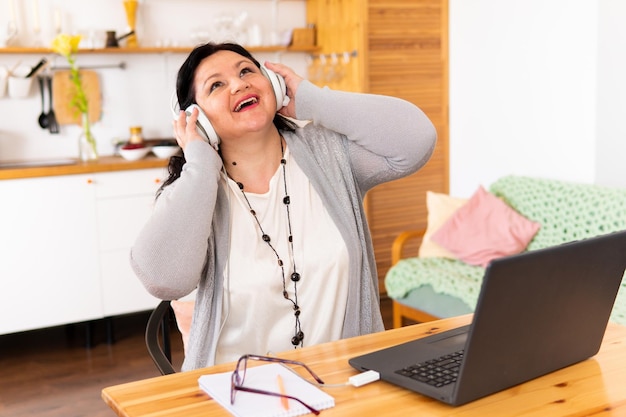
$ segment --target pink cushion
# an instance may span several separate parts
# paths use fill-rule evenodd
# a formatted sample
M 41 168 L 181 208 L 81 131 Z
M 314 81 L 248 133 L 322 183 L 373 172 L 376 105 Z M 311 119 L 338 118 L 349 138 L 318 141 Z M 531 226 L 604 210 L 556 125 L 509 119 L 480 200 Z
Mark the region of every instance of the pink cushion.
M 540 224 L 529 220 L 518 213 L 495 196 L 489 193 L 481 186 L 472 196 L 467 203 L 460 208 L 432 235 L 431 239 L 448 250 L 465 263 L 485 267 L 492 259 L 518 253 L 523 251 L 540 228 Z
M 186 349 L 188 342 L 192 319 L 195 301 L 186 301 L 172 300 L 170 303 L 175 314 L 177 325 L 182 337 L 184 350 L 186 351 Z

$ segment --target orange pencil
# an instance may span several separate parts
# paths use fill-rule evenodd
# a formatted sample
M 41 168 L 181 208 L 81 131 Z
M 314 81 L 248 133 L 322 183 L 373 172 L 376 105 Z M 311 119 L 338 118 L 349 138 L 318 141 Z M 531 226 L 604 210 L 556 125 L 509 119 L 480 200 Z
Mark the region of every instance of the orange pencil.
M 278 387 L 279 385 L 279 391 L 282 395 L 286 395 L 283 380 L 280 374 L 277 377 Z M 289 410 L 289 405 L 288 398 L 284 397 L 281 397 L 281 403 L 283 407 L 285 410 Z

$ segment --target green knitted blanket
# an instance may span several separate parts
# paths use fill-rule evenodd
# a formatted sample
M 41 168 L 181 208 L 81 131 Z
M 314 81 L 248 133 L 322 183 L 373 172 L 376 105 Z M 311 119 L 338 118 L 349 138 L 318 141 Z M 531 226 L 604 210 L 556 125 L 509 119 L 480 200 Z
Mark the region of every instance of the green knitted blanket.
M 528 251 L 626 229 L 626 190 L 600 186 L 518 176 L 505 176 L 491 184 L 490 191 L 527 218 L 539 222 L 542 226 L 528 246 Z M 403 298 L 412 290 L 424 285 L 431 285 L 436 292 L 449 295 L 460 299 L 474 310 L 484 273 L 484 268 L 468 265 L 458 260 L 443 258 L 422 258 L 414 257 L 401 260 L 389 270 L 385 278 L 385 284 L 388 295 L 392 298 Z M 623 280 L 611 317 L 612 321 L 626 325 L 626 280 Z

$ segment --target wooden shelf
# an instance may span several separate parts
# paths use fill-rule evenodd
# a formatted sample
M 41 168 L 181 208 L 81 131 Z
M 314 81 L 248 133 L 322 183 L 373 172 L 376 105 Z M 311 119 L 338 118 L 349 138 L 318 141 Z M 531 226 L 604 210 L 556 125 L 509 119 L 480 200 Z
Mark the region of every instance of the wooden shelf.
M 144 54 L 167 53 L 189 53 L 193 48 L 193 46 L 181 46 L 179 47 L 146 47 L 128 48 L 126 47 L 112 48 L 79 49 L 78 54 Z M 316 46 L 312 46 L 304 47 L 300 46 L 296 47 L 286 46 L 262 46 L 260 47 L 246 47 L 246 49 L 252 53 L 267 53 L 278 52 L 293 53 L 297 52 L 312 53 L 318 52 L 320 48 Z M 0 48 L 0 54 L 53 54 L 51 48 L 37 47 L 9 47 L 7 48 Z

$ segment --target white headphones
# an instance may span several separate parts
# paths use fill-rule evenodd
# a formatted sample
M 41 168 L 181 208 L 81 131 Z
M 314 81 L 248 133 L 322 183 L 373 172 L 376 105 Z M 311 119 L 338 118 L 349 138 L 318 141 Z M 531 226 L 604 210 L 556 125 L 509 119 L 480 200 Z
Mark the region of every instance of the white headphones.
M 188 118 L 192 113 L 193 108 L 198 108 L 197 130 L 200 135 L 206 140 L 218 151 L 220 139 L 206 115 L 197 104 L 192 104 L 184 110 Z M 260 66 L 261 72 L 269 79 L 274 91 L 276 99 L 276 111 L 289 104 L 290 100 L 286 93 L 286 85 L 283 77 L 262 65 Z M 171 108 L 175 119 L 179 117 L 180 108 L 175 90 L 171 97 Z

